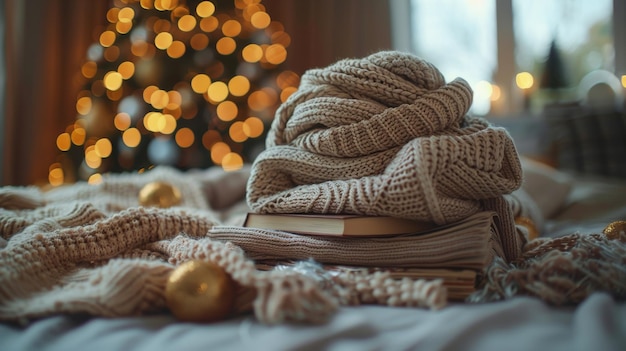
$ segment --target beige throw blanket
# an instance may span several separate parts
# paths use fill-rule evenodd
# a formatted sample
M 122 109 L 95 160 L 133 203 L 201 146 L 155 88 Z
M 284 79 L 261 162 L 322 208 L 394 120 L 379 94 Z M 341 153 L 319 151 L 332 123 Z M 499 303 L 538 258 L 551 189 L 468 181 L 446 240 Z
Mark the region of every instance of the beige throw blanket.
M 23 321 L 56 313 L 87 313 L 93 315 L 113 317 L 159 312 L 166 308 L 165 288 L 169 275 L 176 266 L 194 259 L 214 262 L 223 268 L 237 284 L 233 314 L 252 311 L 259 320 L 266 323 L 293 321 L 314 322 L 324 320 L 341 305 L 368 303 L 439 308 L 446 304 L 446 292 L 440 281 L 391 281 L 386 273 L 341 274 L 330 276 L 321 270 L 313 270 L 313 274 L 304 274 L 294 269 L 259 271 L 241 248 L 229 241 L 213 238 L 208 232 L 218 224 L 241 224 L 248 209 L 243 200 L 249 169 L 226 173 L 216 167 L 205 171 L 184 173 L 168 168 L 158 167 L 143 174 L 105 175 L 102 184 L 92 185 L 82 182 L 44 192 L 34 187 L 0 187 L 0 320 Z M 157 181 L 170 183 L 181 191 L 182 201 L 178 206 L 164 209 L 139 207 L 138 193 L 146 185 Z M 252 252 L 272 254 L 262 237 L 255 238 L 241 238 Z

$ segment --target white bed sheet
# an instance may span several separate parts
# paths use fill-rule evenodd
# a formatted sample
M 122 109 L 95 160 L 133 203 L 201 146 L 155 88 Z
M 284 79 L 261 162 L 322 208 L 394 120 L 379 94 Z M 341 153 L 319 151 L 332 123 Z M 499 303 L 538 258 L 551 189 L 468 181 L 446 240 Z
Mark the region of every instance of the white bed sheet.
M 195 324 L 178 322 L 169 314 L 131 318 L 106 319 L 75 316 L 56 316 L 43 319 L 25 328 L 0 324 L 0 344 L 2 350 L 91 350 L 129 350 L 144 351 L 167 350 L 422 350 L 550 350 L 555 351 L 598 350 L 626 350 L 626 304 L 616 302 L 606 294 L 596 293 L 577 307 L 550 307 L 535 299 L 520 297 L 508 301 L 477 305 L 455 304 L 438 311 L 377 306 L 344 307 L 328 323 L 321 325 L 287 325 L 268 326 L 257 323 L 252 317 L 244 316 L 213 324 Z
M 529 350 L 574 351 L 578 350 L 611 351 L 626 350 L 626 302 L 614 300 L 606 293 L 596 293 L 578 306 L 562 307 L 551 307 L 536 299 L 521 297 L 506 301 L 484 304 L 453 304 L 443 309 L 435 311 L 414 308 L 397 308 L 378 306 L 342 307 L 328 323 L 320 325 L 300 325 L 288 324 L 273 326 L 261 325 L 250 316 L 242 316 L 213 324 L 199 324 L 183 323 L 166 314 L 129 318 L 106 319 L 83 316 L 53 316 L 36 321 L 24 326 L 0 323 L 0 351 L 39 350 L 43 351 L 64 350 L 119 350 L 142 351 L 181 350 L 460 350 Z M 575 232 L 599 232 L 610 221 L 626 219 L 626 182 L 591 179 L 578 179 L 558 213 L 545 221 L 545 236 L 553 236 Z

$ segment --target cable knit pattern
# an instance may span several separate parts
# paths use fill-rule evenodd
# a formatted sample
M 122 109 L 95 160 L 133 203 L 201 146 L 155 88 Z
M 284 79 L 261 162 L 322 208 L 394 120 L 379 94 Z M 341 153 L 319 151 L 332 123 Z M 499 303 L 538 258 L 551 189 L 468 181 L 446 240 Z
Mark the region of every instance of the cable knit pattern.
M 387 215 L 445 224 L 460 220 L 485 208 L 484 201 L 503 197 L 521 186 L 521 165 L 513 142 L 505 130 L 491 126 L 485 120 L 466 116 L 472 101 L 472 92 L 468 84 L 460 77 L 446 84 L 443 77 L 433 65 L 412 55 L 398 52 L 380 52 L 362 59 L 345 59 L 323 69 L 310 70 L 303 75 L 300 88 L 278 110 L 267 139 L 267 149 L 255 160 L 247 188 L 247 201 L 254 211 L 264 213 L 342 213 L 368 215 Z M 515 258 L 521 250 L 522 239 L 517 238 L 510 211 L 498 212 L 502 218 L 500 231 L 510 245 L 506 248 L 508 259 Z

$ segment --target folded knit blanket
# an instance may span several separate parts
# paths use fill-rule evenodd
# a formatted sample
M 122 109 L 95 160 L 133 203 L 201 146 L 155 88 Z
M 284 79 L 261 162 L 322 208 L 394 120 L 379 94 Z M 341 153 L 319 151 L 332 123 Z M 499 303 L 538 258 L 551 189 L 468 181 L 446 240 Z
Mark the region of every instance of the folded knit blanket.
M 494 210 L 498 213 L 507 259 L 513 259 L 519 255 L 524 239 L 516 233 L 511 212 L 501 197 L 520 187 L 522 176 L 520 161 L 511 138 L 504 129 L 491 126 L 482 119 L 467 116 L 472 100 L 472 90 L 461 77 L 447 83 L 438 69 L 426 61 L 407 53 L 383 51 L 361 59 L 344 59 L 326 68 L 309 70 L 302 76 L 300 88 L 280 106 L 266 140 L 267 147 L 254 162 L 247 190 L 247 201 L 254 211 L 265 213 L 340 213 L 370 215 L 388 215 L 443 224 L 454 222 L 482 210 Z

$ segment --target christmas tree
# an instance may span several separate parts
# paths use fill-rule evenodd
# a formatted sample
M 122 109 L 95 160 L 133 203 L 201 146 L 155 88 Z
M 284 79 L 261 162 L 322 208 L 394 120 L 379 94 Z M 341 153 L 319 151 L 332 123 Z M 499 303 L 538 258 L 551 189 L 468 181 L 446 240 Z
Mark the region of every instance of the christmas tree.
M 569 84 L 565 70 L 565 66 L 556 42 L 554 39 L 550 44 L 549 52 L 546 59 L 544 70 L 541 77 L 541 88 L 548 89 L 560 89 L 568 87 Z
M 77 119 L 57 136 L 57 146 L 60 152 L 56 162 L 50 166 L 49 181 L 52 186 L 83 179 L 96 184 L 105 172 L 141 171 L 157 165 L 168 165 L 181 169 L 204 168 L 217 164 L 227 170 L 237 169 L 254 158 L 263 148 L 265 134 L 278 105 L 296 90 L 300 78 L 293 72 L 280 69 L 286 58 L 290 38 L 280 23 L 272 20 L 259 0 L 209 1 L 159 0 L 115 0 L 107 13 L 108 23 L 99 36 L 98 41 L 89 48 L 81 72 L 85 84 L 76 101 Z

